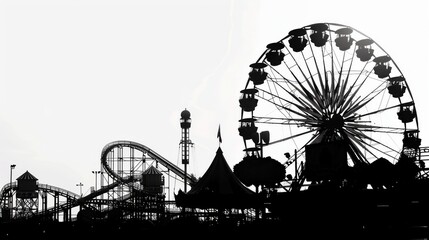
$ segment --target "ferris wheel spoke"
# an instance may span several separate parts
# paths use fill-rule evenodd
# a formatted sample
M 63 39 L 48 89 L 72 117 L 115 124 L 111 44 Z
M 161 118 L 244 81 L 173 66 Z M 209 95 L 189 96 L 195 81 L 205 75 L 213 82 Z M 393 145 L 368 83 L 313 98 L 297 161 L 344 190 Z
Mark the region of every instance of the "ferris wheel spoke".
M 313 101 L 313 98 L 309 98 L 302 90 L 296 87 L 291 83 L 291 81 L 286 78 L 283 77 L 282 79 L 285 80 L 289 87 L 290 86 L 294 86 L 294 88 L 294 89 L 300 93 L 300 95 L 306 98 L 308 102 L 304 102 L 299 99 L 291 90 L 288 90 L 277 81 L 273 80 L 278 78 L 269 78 L 271 82 L 281 88 L 286 92 L 292 97 L 296 100 L 300 102 L 302 104 L 310 108 L 316 107 L 320 113 L 321 112 L 322 112 L 321 108 Z M 276 69 L 272 68 L 272 70 L 277 72 L 278 73 Z M 300 84 L 298 79 L 295 80 Z M 264 91 L 261 89 L 257 89 L 262 91 Z M 281 74 L 278 75 L 282 76 Z
M 374 139 L 375 138 L 370 137 L 367 135 L 361 132 L 356 131 L 351 129 L 348 129 L 348 131 L 358 136 L 363 139 L 364 138 L 372 142 L 374 142 L 394 152 L 399 153 L 398 151 L 392 148 L 391 147 L 384 144 L 379 141 Z M 364 142 L 365 144 L 365 141 L 361 141 Z
M 326 84 L 329 91 L 327 95 L 327 99 L 331 108 L 331 112 L 338 113 L 338 106 L 342 105 L 343 103 L 344 92 L 347 85 L 348 79 L 353 61 L 354 51 L 351 59 L 351 63 L 349 65 L 349 69 L 347 72 L 346 80 L 344 81 L 342 77 L 345 66 L 346 58 L 345 60 L 346 55 L 346 51 L 343 51 L 342 57 L 340 61 L 333 46 L 333 42 L 334 41 L 330 40 L 330 45 L 331 53 L 330 51 L 331 61 L 330 60 L 331 68 L 331 85 L 330 89 L 327 82 L 328 76 L 326 76 Z M 330 33 L 330 39 L 332 39 L 332 30 Z M 335 75 L 339 75 L 337 81 Z M 326 72 L 326 67 L 325 70 Z
M 353 164 L 367 163 L 367 161 L 364 155 L 356 144 L 360 144 L 359 141 L 354 142 L 351 138 L 351 135 L 347 134 L 345 131 L 341 131 L 340 133 L 343 138 L 348 145 L 349 155 L 352 160 L 355 163 Z
M 383 151 L 378 148 L 372 144 L 366 142 L 362 142 L 366 145 L 370 148 L 371 148 L 380 153 L 383 155 L 387 156 L 392 159 L 396 159 L 396 157 L 392 155 L 385 151 Z M 379 156 L 375 156 L 375 154 L 374 154 L 368 150 L 368 152 L 370 152 L 375 158 L 379 158 Z M 394 153 L 399 153 L 396 151 L 394 151 Z
M 338 73 L 338 79 L 336 84 L 336 86 L 334 82 L 336 81 L 332 81 L 332 88 L 330 92 L 331 92 L 331 102 L 330 106 L 332 106 L 332 112 L 336 113 L 336 106 L 338 103 L 336 102 L 339 97 L 339 90 L 341 82 L 341 78 L 343 73 L 345 59 L 345 55 L 346 53 L 344 51 L 343 55 L 339 72 Z M 333 76 L 333 80 L 334 80 L 335 78 L 334 73 Z M 334 88 L 334 84 L 335 86 Z
M 268 91 L 269 92 L 265 93 L 272 97 L 269 98 L 273 100 L 271 101 L 276 101 L 280 104 L 278 105 L 283 105 L 283 104 L 281 99 L 274 97 L 276 96 L 280 96 L 277 86 L 274 83 L 272 87 L 271 86 L 269 83 L 271 82 L 269 81 L 267 81 Z M 278 110 L 279 108 L 279 110 L 282 108 L 277 107 Z M 274 88 L 275 92 L 273 90 Z M 281 85 L 280 87 L 282 87 Z M 264 95 L 265 97 L 265 94 Z
M 377 156 L 370 150 L 365 146 L 365 142 L 358 139 L 355 135 L 351 133 L 346 131 L 347 136 L 353 141 L 355 145 L 358 145 L 363 149 L 369 153 L 374 157 L 377 158 Z
M 382 154 L 386 156 L 388 156 L 392 159 L 395 159 L 395 157 L 387 153 L 387 152 L 380 149 L 375 146 L 375 145 L 365 141 L 358 141 L 362 147 L 371 154 L 374 158 L 378 158 L 378 156 L 371 152 L 367 147 L 363 146 L 364 145 L 368 146 L 369 148 L 373 149 Z M 387 147 L 390 151 L 397 153 L 398 153 L 397 151 L 392 149 L 393 148 Z M 375 141 L 375 142 L 379 143 L 376 141 Z M 383 145 L 382 143 L 381 145 Z
M 270 117 L 264 117 L 254 116 L 258 123 L 267 124 L 278 124 L 297 125 L 304 125 L 306 124 L 311 126 L 312 125 L 317 125 L 318 123 L 319 122 L 314 120 L 308 119 L 288 118 Z
M 323 84 L 322 76 L 320 71 L 318 61 L 317 63 L 313 48 L 311 44 L 309 44 L 313 58 L 314 63 L 316 68 L 319 81 L 321 90 L 320 91 L 313 77 L 312 80 L 312 82 L 314 86 L 317 91 L 317 96 L 323 96 L 322 95 L 321 93 L 324 91 L 322 82 Z M 323 99 L 320 99 L 320 97 L 319 98 L 321 102 L 321 106 L 324 107 Z M 322 49 L 322 57 L 323 55 L 323 47 Z M 307 68 L 309 69 L 308 65 L 307 63 Z M 308 35 L 307 33 L 307 37 L 308 39 Z M 310 69 L 309 72 L 311 73 Z
M 273 99 L 278 99 L 291 105 L 295 107 L 306 114 L 307 117 L 312 117 L 310 118 L 314 119 L 321 115 L 313 108 L 305 102 L 293 94 L 289 92 L 288 93 L 297 101 L 304 106 L 300 106 L 299 104 L 292 102 L 280 97 L 279 95 L 272 94 L 272 93 L 263 89 L 256 88 L 260 91 L 272 97 L 270 98 Z M 292 112 L 301 116 L 305 118 L 305 116 L 290 108 L 289 108 L 282 104 L 278 104 L 271 100 L 260 96 L 260 98 L 261 98 L 272 103 L 281 108 Z
M 358 89 L 354 91 L 353 90 L 356 86 L 357 83 L 361 76 L 366 70 L 365 70 L 368 63 L 367 61 L 364 66 L 361 70 L 353 83 L 348 89 L 348 91 L 344 94 L 343 98 L 346 99 L 348 99 L 340 109 L 339 112 L 343 112 L 348 106 L 352 101 L 356 95 L 360 90 L 360 88 L 369 76 L 369 73 L 363 81 L 363 82 L 358 85 L 360 86 L 357 86 Z
M 305 102 L 300 100 L 293 92 L 288 90 L 281 85 L 276 81 L 271 81 L 274 85 L 279 87 L 284 91 L 287 93 L 292 97 L 303 105 L 309 108 L 311 108 L 311 103 Z M 274 98 L 278 98 L 291 104 L 293 103 L 289 101 L 288 101 L 283 98 L 281 98 L 277 92 L 277 95 L 272 93 L 271 89 L 269 86 L 270 90 L 271 91 L 267 91 L 263 89 L 259 88 L 256 88 L 259 90 L 274 97 Z M 299 91 L 298 89 L 295 90 Z M 276 90 L 277 91 L 277 87 Z
M 314 101 L 315 97 L 315 96 L 308 91 L 298 79 L 297 78 L 297 82 L 301 89 L 297 88 L 296 89 L 300 94 L 303 97 L 307 100 L 309 104 L 307 105 L 310 105 L 314 107 L 320 111 L 321 112 L 322 110 L 320 106 L 318 105 L 317 101 Z M 292 95 L 292 97 L 296 99 L 298 101 L 302 102 L 296 95 Z
M 350 106 L 349 108 L 344 110 L 343 116 L 346 118 L 355 113 L 363 107 L 365 106 L 379 95 L 382 91 L 378 91 L 372 96 L 368 99 L 369 95 L 366 96 L 362 99 L 358 101 L 358 99 L 356 99 L 356 102 L 351 105 Z
M 313 117 L 306 112 L 303 112 L 306 114 L 303 114 L 299 112 L 287 107 L 284 105 L 279 104 L 269 99 L 260 97 L 262 99 L 272 104 L 280 109 L 288 111 L 293 113 L 304 118 L 308 118 L 316 120 L 317 119 Z
M 318 98 L 317 94 L 312 94 L 302 83 L 299 79 L 294 72 L 291 67 L 290 67 L 285 63 L 284 63 L 289 70 L 291 74 L 295 79 L 300 88 L 296 88 L 300 93 L 303 97 L 304 97 L 316 108 L 322 113 L 322 109 L 321 102 L 316 101 L 314 100 Z M 291 53 L 289 49 L 287 49 L 289 54 L 292 58 L 306 82 L 308 83 L 308 79 L 307 77 L 300 66 L 297 62 L 295 58 Z M 306 63 L 307 65 L 307 61 L 303 61 Z M 311 87 L 310 83 L 309 86 Z M 311 74 L 310 75 L 312 78 Z
M 345 91 L 347 87 L 348 83 L 354 60 L 355 53 L 356 51 L 356 44 L 355 46 L 352 56 L 347 73 L 347 75 L 345 78 L 345 79 L 342 84 L 340 92 L 338 96 L 338 101 L 335 101 L 336 103 L 335 107 L 336 111 L 337 112 L 338 112 L 337 110 L 342 106 L 343 106 L 345 98 L 344 95 Z M 341 74 L 340 77 L 341 79 Z
M 352 94 L 348 99 L 346 98 L 347 100 L 340 109 L 339 113 L 340 112 L 344 112 L 348 110 L 346 109 L 350 109 L 350 107 L 355 105 L 356 101 L 357 103 L 361 97 L 362 96 L 359 96 L 355 99 L 356 94 L 360 91 L 359 90 L 358 88 L 357 90 L 352 93 Z M 360 87 L 361 86 L 357 87 L 360 88 Z
M 295 126 L 293 125 L 300 127 L 304 127 L 302 126 L 309 127 L 315 127 L 318 125 L 316 124 L 308 123 L 292 122 L 287 121 L 281 122 L 273 122 L 265 121 L 263 122 L 257 121 L 258 124 L 265 124 L 280 125 Z
M 301 55 L 304 60 L 308 72 L 311 79 L 311 82 L 307 77 L 306 79 L 309 86 L 314 94 L 314 98 L 317 102 L 316 106 L 321 113 L 322 111 L 322 109 L 324 105 L 323 100 L 321 97 L 321 92 L 318 87 L 314 79 L 313 74 L 310 69 L 309 64 L 308 66 L 308 61 L 306 61 L 306 57 L 305 57 L 303 52 L 301 52 Z M 321 77 L 320 72 L 318 68 L 317 63 L 315 63 L 317 70 L 317 72 L 320 80 Z M 315 59 L 315 57 L 313 51 L 312 52 L 312 56 L 311 58 Z
M 347 110 L 343 113 L 343 117 L 346 118 L 348 117 L 359 110 L 367 104 L 373 99 L 377 96 L 374 96 L 370 99 L 369 99 L 362 103 L 363 99 L 356 104 L 352 107 L 349 107 L 351 108 Z
M 361 124 L 355 123 L 348 123 L 345 125 L 347 129 L 350 128 L 357 129 L 364 132 L 373 132 L 388 133 L 399 134 L 403 134 L 406 129 L 405 128 L 389 127 L 380 126 L 372 125 Z
M 349 108 L 344 110 L 344 117 L 346 118 L 351 114 L 356 112 L 371 101 L 381 93 L 383 92 L 383 89 L 378 89 L 385 83 L 381 84 L 376 88 L 376 89 L 372 91 L 359 101 L 357 101 L 351 105 L 350 106 Z
M 413 104 L 413 102 L 406 102 L 408 103 L 403 103 L 388 107 L 371 112 L 363 114 L 352 116 L 344 119 L 347 120 L 354 120 L 359 118 L 376 114 L 392 109 L 400 107 L 402 105 Z
M 324 103 L 323 107 L 326 108 L 327 106 L 327 98 L 329 91 L 327 85 L 328 87 L 328 78 L 326 66 L 325 57 L 322 57 L 323 66 L 324 78 L 324 83 L 322 79 L 320 79 L 320 84 L 322 89 L 323 95 L 323 103 Z M 325 47 L 322 47 L 321 52 L 322 50 L 322 56 L 326 56 L 325 55 L 324 51 Z
M 330 111 L 333 112 L 332 105 L 333 102 L 332 95 L 334 87 L 335 78 L 335 74 L 336 70 L 335 71 L 336 65 L 334 59 L 338 61 L 337 57 L 334 50 L 332 43 L 332 40 L 330 41 L 331 47 L 331 72 L 330 81 L 331 83 L 329 88 L 329 84 L 327 81 L 328 92 L 328 96 L 327 100 L 328 102 L 328 106 L 332 106 L 331 107 Z M 331 40 L 332 38 L 332 37 L 330 38 Z M 328 79 L 328 76 L 327 77 Z
M 311 129 L 305 132 L 299 133 L 288 137 L 273 141 L 266 145 L 268 146 L 278 143 L 283 142 L 287 140 L 289 140 L 299 137 L 303 135 L 308 134 L 312 132 L 314 132 L 317 130 L 315 129 Z

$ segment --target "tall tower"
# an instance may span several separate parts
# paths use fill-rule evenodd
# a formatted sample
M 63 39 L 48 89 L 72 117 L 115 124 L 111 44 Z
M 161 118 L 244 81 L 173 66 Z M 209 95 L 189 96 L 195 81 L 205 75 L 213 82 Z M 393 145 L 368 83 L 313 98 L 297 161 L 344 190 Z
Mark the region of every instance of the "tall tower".
M 189 111 L 185 109 L 181 114 L 180 124 L 182 131 L 182 138 L 180 142 L 181 147 L 182 151 L 182 164 L 184 164 L 184 170 L 185 174 L 184 179 L 184 191 L 186 194 L 187 190 L 187 164 L 189 164 L 189 145 L 191 145 L 192 144 L 189 138 L 189 130 L 191 126 L 191 120 L 190 115 L 191 115 Z

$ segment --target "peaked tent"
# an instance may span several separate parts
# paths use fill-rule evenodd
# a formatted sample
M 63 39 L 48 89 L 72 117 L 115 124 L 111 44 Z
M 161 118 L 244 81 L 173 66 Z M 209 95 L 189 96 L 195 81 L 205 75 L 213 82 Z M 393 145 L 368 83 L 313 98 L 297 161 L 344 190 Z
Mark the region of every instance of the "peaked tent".
M 258 199 L 257 194 L 245 187 L 234 174 L 225 159 L 221 148 L 219 147 L 216 153 L 216 155 L 209 168 L 197 183 L 192 188 L 187 194 L 180 190 L 176 196 L 175 194 L 176 201 L 176 205 L 180 207 L 200 208 L 204 209 L 209 208 L 254 208 L 258 203 Z

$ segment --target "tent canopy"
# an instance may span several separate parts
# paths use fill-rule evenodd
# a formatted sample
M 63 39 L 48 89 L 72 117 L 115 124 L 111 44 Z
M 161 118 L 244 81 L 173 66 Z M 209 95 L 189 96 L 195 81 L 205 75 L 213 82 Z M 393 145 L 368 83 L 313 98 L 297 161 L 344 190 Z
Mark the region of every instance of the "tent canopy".
M 209 168 L 197 183 L 192 188 L 187 194 L 180 190 L 176 196 L 176 205 L 180 207 L 203 208 L 250 208 L 255 207 L 258 201 L 257 195 L 252 191 L 245 187 L 234 174 L 225 159 L 221 148 L 219 147 L 216 153 L 216 155 Z

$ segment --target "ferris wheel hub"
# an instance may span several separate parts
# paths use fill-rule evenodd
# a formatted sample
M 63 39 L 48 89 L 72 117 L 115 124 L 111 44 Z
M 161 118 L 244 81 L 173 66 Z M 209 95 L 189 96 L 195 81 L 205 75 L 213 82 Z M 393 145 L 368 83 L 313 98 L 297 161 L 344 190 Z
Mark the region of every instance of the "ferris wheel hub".
M 333 114 L 333 115 L 323 120 L 322 127 L 326 128 L 327 129 L 333 130 L 337 129 L 338 130 L 343 128 L 344 124 L 344 118 L 339 114 Z

